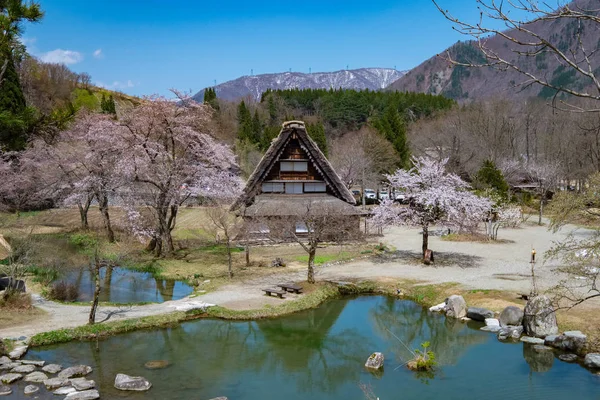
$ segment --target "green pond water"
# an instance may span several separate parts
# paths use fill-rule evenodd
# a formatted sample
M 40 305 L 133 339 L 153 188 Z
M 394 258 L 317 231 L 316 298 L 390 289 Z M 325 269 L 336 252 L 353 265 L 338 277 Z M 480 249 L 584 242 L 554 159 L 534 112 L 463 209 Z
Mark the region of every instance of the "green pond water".
M 466 324 L 431 313 L 415 303 L 381 296 L 369 296 L 329 301 L 319 308 L 277 319 L 248 322 L 233 322 L 217 320 L 201 320 L 185 323 L 176 328 L 130 333 L 97 342 L 71 343 L 33 349 L 26 358 L 59 363 L 66 366 L 83 363 L 94 367 L 94 372 L 88 377 L 95 380 L 103 399 L 192 399 L 205 400 L 219 396 L 227 396 L 230 400 L 255 399 L 365 399 L 360 385 L 367 385 L 380 400 L 397 399 L 562 399 L 600 399 L 600 377 L 576 364 L 562 362 L 552 353 L 539 354 L 523 343 L 500 343 L 493 334 L 479 331 L 480 324 Z M 428 339 L 440 365 L 433 376 L 416 374 L 402 366 L 410 355 L 396 337 L 414 349 Z M 144 376 L 154 384 L 147 393 L 119 392 L 112 387 L 116 373 Z M 373 351 L 382 351 L 386 357 L 384 371 L 374 374 L 364 368 L 365 361 Z M 143 364 L 150 360 L 168 360 L 172 365 L 162 370 L 146 370 Z M 13 394 L 7 399 L 25 399 L 22 390 L 24 383 L 20 383 Z M 57 398 L 42 389 L 37 398 Z
M 177 300 L 192 294 L 193 288 L 184 282 L 170 279 L 162 279 L 154 277 L 151 273 L 143 272 L 117 267 L 112 268 L 101 268 L 100 273 L 101 290 L 99 300 L 107 302 L 122 303 L 155 302 L 160 303 L 171 300 Z M 90 270 L 86 267 L 69 272 L 62 280 L 75 284 L 79 290 L 79 296 L 77 301 L 86 302 L 92 300 L 95 286 Z

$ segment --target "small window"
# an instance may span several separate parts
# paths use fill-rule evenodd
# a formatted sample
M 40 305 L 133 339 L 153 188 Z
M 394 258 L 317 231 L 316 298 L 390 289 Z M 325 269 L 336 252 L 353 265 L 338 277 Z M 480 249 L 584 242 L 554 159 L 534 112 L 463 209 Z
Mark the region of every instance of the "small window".
M 280 193 L 284 192 L 284 183 L 279 183 L 267 182 L 262 184 L 262 192 L 265 193 Z
M 300 162 L 287 161 L 284 161 L 280 162 L 280 170 L 283 172 L 306 172 L 308 169 L 308 164 L 306 161 Z
M 285 186 L 285 193 L 288 194 L 302 194 L 303 192 L 303 184 L 301 183 L 286 183 Z
M 304 186 L 304 191 L 307 192 L 325 192 L 326 190 L 326 184 L 323 182 L 311 182 L 309 183 L 305 183 Z
M 308 233 L 308 229 L 305 223 L 303 222 L 296 222 L 295 227 L 295 233 L 305 234 Z

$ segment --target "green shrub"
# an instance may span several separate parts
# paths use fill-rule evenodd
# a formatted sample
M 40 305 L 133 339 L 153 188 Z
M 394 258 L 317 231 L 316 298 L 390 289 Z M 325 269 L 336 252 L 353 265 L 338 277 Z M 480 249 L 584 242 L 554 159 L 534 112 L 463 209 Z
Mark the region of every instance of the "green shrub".
M 93 236 L 89 234 L 82 233 L 78 233 L 70 236 L 69 241 L 72 245 L 82 249 L 88 249 L 94 247 L 98 244 L 98 240 Z
M 415 357 L 407 363 L 408 368 L 415 371 L 431 371 L 438 364 L 435 360 L 435 355 L 431 350 L 427 350 L 430 346 L 430 342 L 426 341 L 421 344 L 422 349 L 415 349 L 414 353 Z

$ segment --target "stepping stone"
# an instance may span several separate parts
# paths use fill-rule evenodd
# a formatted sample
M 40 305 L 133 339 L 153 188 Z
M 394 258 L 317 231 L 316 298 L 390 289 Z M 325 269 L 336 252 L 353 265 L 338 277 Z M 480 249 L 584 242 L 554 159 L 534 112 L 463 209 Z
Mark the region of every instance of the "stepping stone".
M 8 386 L 2 385 L 0 385 L 0 396 L 6 396 L 11 394 L 12 393 L 12 389 Z
M 27 395 L 33 394 L 38 392 L 40 388 L 34 385 L 29 385 L 24 388 L 24 394 Z
M 42 372 L 38 371 L 29 374 L 24 377 L 24 381 L 26 382 L 41 383 L 48 379 L 48 376 Z
M 88 366 L 82 365 L 77 365 L 79 366 L 75 366 L 67 368 L 61 371 L 58 375 L 58 377 L 64 379 L 68 379 L 76 377 L 81 377 L 87 375 L 92 372 L 92 368 Z
M 86 391 L 79 392 L 75 392 L 68 394 L 65 398 L 65 400 L 92 400 L 99 399 L 100 397 L 99 392 L 96 390 L 88 390 Z
M 0 357 L 0 364 L 4 364 L 11 363 L 12 361 L 11 359 L 5 356 L 1 356 L 3 357 Z
M 52 374 L 55 374 L 61 371 L 62 370 L 62 366 L 57 364 L 51 364 L 47 365 L 42 368 L 42 371 Z
M 87 390 L 92 389 L 95 387 L 95 381 L 91 380 L 87 380 L 86 378 L 73 378 L 75 379 L 70 379 L 70 382 L 73 387 L 78 391 L 83 391 Z
M 20 360 L 21 364 L 28 365 L 33 365 L 38 367 L 42 367 L 45 365 L 45 361 L 26 360 Z
M 538 344 L 543 345 L 545 341 L 544 340 L 544 339 L 537 338 L 525 336 L 524 336 L 520 338 L 521 343 L 522 342 L 534 344 Z
M 0 371 L 6 370 L 7 371 L 17 367 L 21 365 L 20 363 L 16 362 L 11 362 L 9 363 L 0 365 Z
M 9 357 L 14 360 L 17 359 L 21 358 L 27 351 L 28 350 L 28 346 L 26 345 L 23 345 L 15 347 L 13 351 L 9 353 Z
M 65 386 L 69 384 L 69 382 L 67 379 L 59 378 L 53 378 L 43 381 L 43 383 L 49 391 L 50 390 L 51 390 L 59 388 Z
M 21 374 L 13 373 L 8 373 L 10 374 L 1 375 L 0 378 L 0 382 L 6 384 L 10 384 L 22 378 L 23 377 Z
M 114 385 L 115 388 L 120 390 L 139 391 L 145 391 L 149 390 L 153 385 L 143 377 L 134 377 L 123 374 L 117 374 Z
M 36 369 L 37 368 L 33 365 L 19 365 L 11 370 L 11 372 L 16 373 L 25 373 L 27 374 L 35 371 Z
M 58 395 L 67 395 L 71 393 L 77 392 L 78 391 L 74 388 L 70 386 L 67 386 L 59 388 L 57 390 L 53 391 L 53 394 Z
M 492 333 L 496 333 L 500 331 L 501 327 L 499 326 L 489 325 L 491 326 L 485 326 L 480 328 L 481 331 L 492 332 Z
M 574 354 L 562 354 L 557 357 L 562 361 L 571 363 L 574 362 L 575 362 L 578 360 L 578 356 Z

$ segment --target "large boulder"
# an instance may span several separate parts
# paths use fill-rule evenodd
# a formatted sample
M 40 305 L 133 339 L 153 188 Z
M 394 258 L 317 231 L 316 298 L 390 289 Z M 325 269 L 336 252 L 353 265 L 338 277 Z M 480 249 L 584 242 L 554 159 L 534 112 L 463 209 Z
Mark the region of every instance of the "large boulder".
M 146 391 L 150 389 L 152 385 L 149 381 L 142 377 L 135 377 L 129 376 L 125 374 L 117 374 L 115 380 L 114 387 L 119 390 L 134 391 Z
M 461 318 L 467 316 L 467 305 L 463 297 L 459 295 L 453 295 L 445 300 L 446 306 L 446 316 L 453 318 Z
M 567 352 L 572 352 L 578 354 L 582 354 L 586 344 L 587 340 L 586 335 L 579 331 L 568 331 L 560 335 L 552 335 L 546 336 L 545 344 Z
M 585 356 L 584 361 L 584 365 L 589 368 L 596 369 L 600 369 L 600 353 L 590 353 Z
M 482 322 L 489 318 L 493 318 L 494 316 L 494 312 L 490 310 L 484 308 L 476 307 L 469 307 L 467 311 L 467 317 L 473 320 Z
M 522 325 L 523 316 L 524 314 L 523 310 L 518 307 L 514 306 L 507 306 L 501 313 L 499 319 L 501 326 L 508 326 L 510 325 L 515 326 Z
M 365 367 L 372 369 L 379 369 L 383 367 L 384 361 L 384 356 L 381 352 L 376 352 L 370 355 L 365 364 Z
M 555 313 L 550 300 L 547 296 L 539 295 L 529 299 L 525 307 L 523 319 L 523 324 L 526 334 L 533 337 L 543 338 L 549 335 L 553 335 L 558 333 L 558 327 Z

